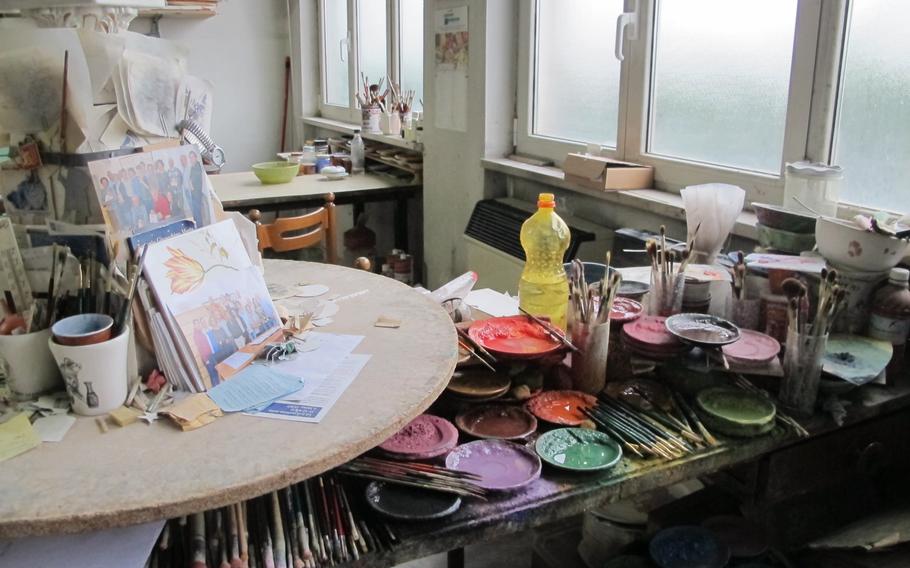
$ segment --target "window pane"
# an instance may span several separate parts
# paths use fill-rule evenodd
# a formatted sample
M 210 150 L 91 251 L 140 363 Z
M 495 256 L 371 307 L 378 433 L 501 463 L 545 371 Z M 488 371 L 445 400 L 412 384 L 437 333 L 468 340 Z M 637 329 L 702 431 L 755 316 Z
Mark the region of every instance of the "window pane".
M 423 0 L 399 0 L 400 22 L 400 41 L 399 45 L 400 61 L 400 86 L 403 91 L 412 90 L 416 91 L 414 103 L 415 110 L 422 110 L 420 102 L 423 98 Z
M 324 0 L 323 5 L 324 44 L 325 102 L 333 105 L 348 106 L 350 101 L 348 63 L 342 60 L 342 47 L 341 42 L 346 39 L 348 26 L 347 0 Z
M 360 55 L 359 60 L 359 69 L 369 80 L 371 84 L 378 83 L 380 79 L 387 76 L 387 15 L 386 0 L 359 0 L 359 11 L 358 38 Z
M 779 173 L 782 159 L 789 82 L 796 16 L 797 0 L 661 0 L 658 4 L 652 82 L 650 131 L 648 151 L 652 153 L 752 170 Z
M 534 134 L 556 138 L 616 146 L 619 100 L 620 63 L 614 55 L 616 17 L 623 11 L 623 0 L 537 0 L 534 112 L 532 130 Z
M 910 4 L 904 0 L 864 0 L 852 3 L 852 14 L 843 69 L 839 122 L 836 138 L 835 163 L 845 168 L 845 184 L 841 191 L 843 200 L 873 207 L 909 212 L 905 179 L 910 168 L 910 60 L 905 55 L 910 52 L 910 35 L 906 32 L 910 19 Z

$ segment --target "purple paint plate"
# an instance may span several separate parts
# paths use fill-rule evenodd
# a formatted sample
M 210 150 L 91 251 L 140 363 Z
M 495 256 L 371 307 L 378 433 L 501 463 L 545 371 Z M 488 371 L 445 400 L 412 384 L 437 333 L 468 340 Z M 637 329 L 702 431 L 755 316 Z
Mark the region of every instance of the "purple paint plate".
M 506 441 L 489 439 L 491 440 L 480 440 L 457 446 L 446 458 L 446 468 L 478 474 L 482 479 L 476 484 L 489 490 L 502 491 L 509 491 L 521 488 L 537 479 L 540 475 L 542 466 L 540 458 L 532 451 L 521 445 Z
M 380 445 L 380 449 L 393 457 L 401 459 L 427 459 L 440 456 L 448 452 L 457 445 L 458 431 L 452 423 L 437 416 L 426 414 L 422 414 Z

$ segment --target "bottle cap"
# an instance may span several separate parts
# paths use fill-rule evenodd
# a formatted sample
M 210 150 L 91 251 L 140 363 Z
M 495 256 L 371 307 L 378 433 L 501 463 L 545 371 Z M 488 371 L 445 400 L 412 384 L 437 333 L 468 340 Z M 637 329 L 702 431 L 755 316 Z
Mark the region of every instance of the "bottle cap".
M 539 208 L 555 208 L 555 199 L 554 194 L 550 193 L 540 193 L 538 198 L 538 202 L 537 204 Z
M 903 268 L 896 267 L 891 269 L 889 276 L 889 280 L 900 283 L 907 283 L 910 279 L 910 271 Z
M 361 130 L 359 129 L 354 129 L 353 132 L 355 134 L 360 134 Z

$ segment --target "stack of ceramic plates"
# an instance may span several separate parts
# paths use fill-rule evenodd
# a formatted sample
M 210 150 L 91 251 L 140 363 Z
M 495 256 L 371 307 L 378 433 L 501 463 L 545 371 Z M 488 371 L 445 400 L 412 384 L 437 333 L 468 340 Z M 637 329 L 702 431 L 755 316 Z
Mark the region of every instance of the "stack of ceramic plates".
M 666 318 L 657 316 L 643 316 L 625 325 L 622 330 L 622 344 L 632 352 L 645 358 L 662 360 L 677 357 L 689 348 L 668 331 L 665 324 Z
M 455 371 L 447 387 L 447 392 L 459 398 L 476 402 L 495 399 L 507 393 L 511 386 L 511 379 L 504 373 L 495 373 L 483 367 L 466 367 Z
M 434 458 L 448 453 L 457 445 L 458 437 L 458 431 L 452 423 L 437 416 L 426 414 L 422 414 L 380 445 L 380 450 L 390 457 L 405 460 L 417 460 Z
M 767 367 L 778 355 L 780 351 L 780 343 L 771 336 L 755 331 L 744 329 L 740 329 L 741 338 L 735 342 L 722 347 L 722 352 L 729 362 L 742 367 L 761 368 Z
M 728 436 L 745 437 L 755 437 L 766 433 L 774 428 L 776 412 L 776 407 L 767 397 L 731 387 L 712 387 L 699 392 L 696 398 L 698 411 L 708 429 Z

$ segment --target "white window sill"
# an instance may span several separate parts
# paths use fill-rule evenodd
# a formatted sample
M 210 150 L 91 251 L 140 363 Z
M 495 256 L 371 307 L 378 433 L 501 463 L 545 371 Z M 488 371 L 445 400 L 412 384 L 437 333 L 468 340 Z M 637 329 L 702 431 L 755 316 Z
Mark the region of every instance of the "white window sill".
M 506 158 L 482 159 L 482 165 L 485 169 L 571 191 L 608 202 L 652 212 L 660 216 L 684 221 L 686 217 L 681 197 L 677 194 L 655 189 L 605 191 L 586 188 L 565 180 L 563 170 L 559 168 L 534 166 Z M 756 226 L 757 218 L 751 211 L 744 211 L 739 215 L 732 231 L 734 235 L 755 240 L 757 236 Z
M 355 129 L 361 129 L 361 125 L 339 121 L 322 117 L 304 117 L 300 120 L 305 124 L 332 131 L 352 135 Z M 366 133 L 361 131 L 362 139 L 378 142 L 418 152 L 423 152 L 423 147 L 422 143 L 405 140 L 400 136 Z

